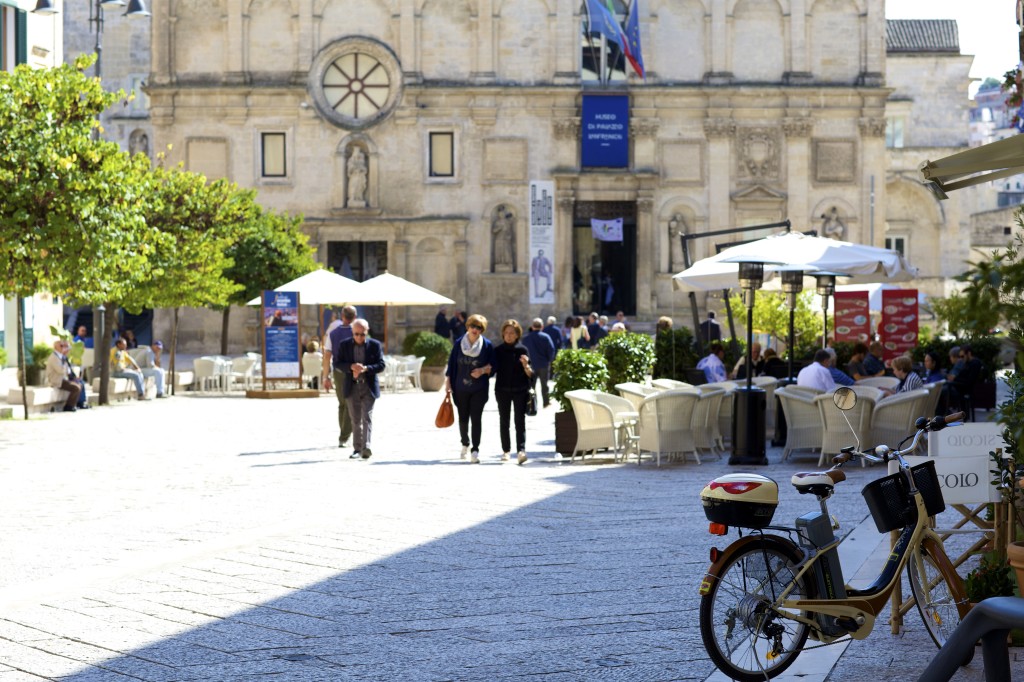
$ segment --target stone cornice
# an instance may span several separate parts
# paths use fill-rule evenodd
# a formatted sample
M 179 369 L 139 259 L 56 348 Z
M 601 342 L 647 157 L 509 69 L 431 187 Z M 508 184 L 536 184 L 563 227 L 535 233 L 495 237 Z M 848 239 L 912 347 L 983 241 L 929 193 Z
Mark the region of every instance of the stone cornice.
M 886 122 L 885 118 L 867 117 L 859 118 L 858 124 L 861 134 L 866 137 L 884 137 L 886 130 Z
M 786 137 L 806 137 L 810 136 L 813 126 L 813 122 L 808 118 L 797 118 L 789 117 L 782 120 L 782 129 Z
M 736 124 L 732 119 L 716 118 L 704 119 L 704 128 L 705 134 L 708 138 L 723 137 L 733 137 L 736 132 Z

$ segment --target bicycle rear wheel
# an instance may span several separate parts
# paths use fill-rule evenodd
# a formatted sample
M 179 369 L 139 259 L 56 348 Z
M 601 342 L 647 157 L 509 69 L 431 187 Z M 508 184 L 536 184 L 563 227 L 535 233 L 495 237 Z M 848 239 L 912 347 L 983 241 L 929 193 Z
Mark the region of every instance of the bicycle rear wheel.
M 712 587 L 701 599 L 699 619 L 704 646 L 717 668 L 735 680 L 755 682 L 779 675 L 795 661 L 807 639 L 809 632 L 808 625 L 781 617 L 770 606 L 788 585 L 795 581 L 795 566 L 802 554 L 792 542 L 775 536 L 765 536 L 743 544 L 730 554 L 708 574 Z M 803 598 L 811 596 L 802 577 L 790 593 L 791 598 Z
M 927 540 L 921 543 L 918 557 L 910 556 L 907 565 L 907 572 L 913 595 L 926 629 L 937 646 L 941 648 L 951 635 L 967 612 L 967 602 L 962 582 L 942 548 L 933 542 Z

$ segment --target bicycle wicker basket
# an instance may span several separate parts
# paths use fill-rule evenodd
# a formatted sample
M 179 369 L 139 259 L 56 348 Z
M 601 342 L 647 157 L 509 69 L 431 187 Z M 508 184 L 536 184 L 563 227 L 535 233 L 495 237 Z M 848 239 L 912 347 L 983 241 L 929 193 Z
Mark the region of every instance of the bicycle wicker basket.
M 876 480 L 864 487 L 862 493 L 879 532 L 885 532 L 899 529 L 916 521 L 916 506 L 910 494 L 904 473 L 899 472 Z M 933 517 L 946 509 L 933 461 L 928 461 L 911 468 L 915 484 L 922 495 L 928 515 Z

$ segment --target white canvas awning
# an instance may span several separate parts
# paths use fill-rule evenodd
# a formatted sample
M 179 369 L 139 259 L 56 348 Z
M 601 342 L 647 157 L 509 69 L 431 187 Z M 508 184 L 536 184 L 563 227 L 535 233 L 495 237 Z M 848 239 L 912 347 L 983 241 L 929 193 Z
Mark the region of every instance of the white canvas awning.
M 1016 135 L 1009 138 L 953 154 L 936 161 L 927 161 L 920 166 L 923 179 L 940 199 L 946 199 L 948 192 L 985 182 L 1011 176 L 1024 172 L 1024 135 Z

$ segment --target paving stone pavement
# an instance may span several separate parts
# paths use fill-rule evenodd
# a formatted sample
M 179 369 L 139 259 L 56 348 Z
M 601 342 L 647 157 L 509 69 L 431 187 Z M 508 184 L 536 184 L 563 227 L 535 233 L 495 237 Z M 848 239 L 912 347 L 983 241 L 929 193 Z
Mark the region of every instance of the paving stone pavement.
M 353 461 L 337 446 L 334 397 L 305 400 L 248 400 L 239 396 L 190 396 L 0 423 L 0 682 L 39 681 L 331 680 L 704 680 L 715 671 L 700 642 L 697 593 L 711 543 L 698 493 L 708 479 L 734 469 L 721 460 L 664 466 L 561 462 L 553 450 L 553 407 L 528 420 L 530 463 L 500 463 L 495 402 L 485 412 L 483 463 L 475 466 L 459 460 L 457 429 L 436 430 L 432 423 L 441 395 L 407 392 L 378 400 L 372 460 Z M 830 673 L 800 679 L 863 680 L 914 679 L 935 651 L 913 613 L 901 636 L 891 636 L 881 623 L 867 640 L 851 643 Z M 831 506 L 844 529 L 853 529 L 867 517 L 859 489 L 881 472 L 850 467 L 850 482 L 839 488 Z M 790 519 L 812 508 L 784 483 L 792 472 L 814 466 L 806 460 L 782 464 L 772 449 L 772 465 L 760 471 L 783 481 L 778 519 Z M 980 660 L 957 675 L 956 680 L 982 680 Z

